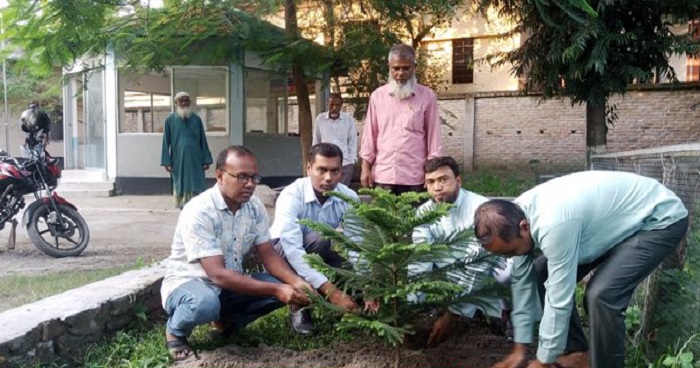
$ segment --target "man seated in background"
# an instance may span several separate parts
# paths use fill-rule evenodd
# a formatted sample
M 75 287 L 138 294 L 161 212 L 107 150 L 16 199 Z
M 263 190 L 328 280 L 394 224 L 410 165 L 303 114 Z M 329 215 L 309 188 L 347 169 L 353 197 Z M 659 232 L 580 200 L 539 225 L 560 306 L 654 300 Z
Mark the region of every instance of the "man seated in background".
M 340 268 L 345 260 L 331 248 L 331 242 L 326 239 L 321 239 L 320 234 L 298 223 L 299 219 L 308 219 L 323 222 L 334 228 L 339 226 L 349 206 L 343 199 L 323 194 L 333 190 L 355 199 L 359 199 L 356 193 L 341 183 L 343 155 L 339 147 L 329 143 L 318 143 L 310 149 L 307 170 L 307 177 L 298 179 L 283 190 L 276 201 L 274 222 L 270 230 L 276 249 L 285 257 L 293 269 L 316 290 L 333 304 L 350 311 L 357 307 L 353 299 L 330 282 L 326 276 L 312 268 L 303 258 L 304 254 L 316 253 L 330 266 Z M 315 331 L 309 309 L 293 310 L 290 317 L 293 329 L 299 334 L 308 335 Z
M 413 238 L 415 243 L 423 242 L 432 243 L 437 238 L 442 238 L 446 235 L 472 227 L 474 215 L 477 207 L 489 199 L 461 188 L 462 183 L 458 165 L 452 157 L 436 157 L 427 161 L 424 168 L 426 188 L 432 199 L 420 207 L 417 211 L 427 211 L 437 203 L 450 203 L 455 205 L 448 214 L 435 223 L 414 229 Z M 467 302 L 452 306 L 441 315 L 434 325 L 428 341 L 429 345 L 437 344 L 445 340 L 453 331 L 456 321 L 461 317 L 473 318 L 478 309 L 489 315 L 502 319 L 507 339 L 512 340 L 512 327 L 510 327 L 510 305 L 504 298 L 490 297 L 483 297 L 482 303 L 478 305 Z M 512 262 L 502 257 L 503 270 L 483 261 L 460 269 L 448 271 L 447 276 L 450 281 L 463 286 L 466 294 L 479 290 L 489 277 L 495 277 L 497 281 L 507 285 L 510 281 L 510 270 Z M 453 259 L 435 261 L 431 263 L 414 264 L 409 267 L 409 272 L 414 273 L 429 272 L 435 267 L 441 268 L 460 260 L 467 261 L 483 257 L 488 253 L 475 240 L 464 244 L 462 252 L 455 254 Z

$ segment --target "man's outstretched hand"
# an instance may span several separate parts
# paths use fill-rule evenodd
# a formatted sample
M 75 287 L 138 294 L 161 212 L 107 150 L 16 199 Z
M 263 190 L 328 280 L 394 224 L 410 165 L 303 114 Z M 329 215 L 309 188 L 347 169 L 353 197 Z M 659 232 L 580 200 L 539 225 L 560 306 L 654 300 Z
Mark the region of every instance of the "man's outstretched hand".
M 502 360 L 491 367 L 492 368 L 517 368 L 525 360 L 526 356 L 526 347 L 524 344 L 520 344 L 516 343 L 511 353 Z M 530 368 L 530 366 L 527 367 Z
M 379 311 L 380 305 L 380 304 L 379 300 L 374 299 L 376 300 L 366 301 L 364 303 L 364 311 L 371 314 L 375 314 Z
M 351 312 L 356 310 L 358 306 L 352 299 L 352 298 L 339 289 L 334 285 L 330 282 L 326 282 L 319 287 L 319 292 L 326 297 L 326 298 L 330 303 L 343 309 Z
M 352 299 L 349 295 L 345 294 L 342 290 L 337 289 L 328 296 L 328 301 L 333 304 L 346 310 L 351 312 L 357 310 L 357 305 Z
M 446 311 L 434 322 L 432 330 L 427 342 L 427 346 L 433 346 L 438 344 L 442 342 L 453 333 L 455 325 L 460 317 L 449 311 Z
M 278 286 L 279 288 L 276 297 L 282 302 L 286 304 L 290 304 L 294 305 L 303 306 L 310 304 L 310 300 L 305 292 L 290 285 L 283 284 Z

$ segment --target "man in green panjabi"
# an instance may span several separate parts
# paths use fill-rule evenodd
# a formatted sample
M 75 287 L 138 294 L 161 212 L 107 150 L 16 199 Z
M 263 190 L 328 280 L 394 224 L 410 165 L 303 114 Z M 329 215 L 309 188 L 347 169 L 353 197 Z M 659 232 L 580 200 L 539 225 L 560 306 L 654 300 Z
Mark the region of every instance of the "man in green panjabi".
M 176 111 L 168 116 L 165 121 L 164 128 L 161 164 L 171 174 L 173 195 L 176 201 L 176 207 L 181 209 L 189 200 L 206 189 L 205 172 L 213 161 L 207 142 L 203 125 L 199 116 L 191 111 L 190 105 L 191 103 L 189 94 L 183 91 L 176 94 L 175 99 Z

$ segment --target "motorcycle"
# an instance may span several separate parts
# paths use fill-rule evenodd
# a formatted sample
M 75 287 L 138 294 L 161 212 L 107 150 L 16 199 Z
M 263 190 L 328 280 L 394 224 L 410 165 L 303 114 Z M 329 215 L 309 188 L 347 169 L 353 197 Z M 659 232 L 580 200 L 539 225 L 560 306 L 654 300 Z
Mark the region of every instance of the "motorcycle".
M 59 257 L 77 256 L 85 250 L 88 244 L 90 235 L 87 223 L 78 212 L 77 207 L 54 192 L 62 173 L 56 159 L 52 158 L 44 149 L 43 144 L 31 135 L 27 140 L 27 147 L 31 157 L 23 159 L 14 158 L 6 154 L 0 158 L 0 231 L 8 223 L 13 224 L 8 244 L 8 249 L 14 249 L 16 241 L 16 228 L 18 223 L 15 217 L 25 205 L 25 195 L 33 194 L 35 199 L 24 212 L 22 223 L 26 228 L 31 242 L 40 250 L 50 256 Z

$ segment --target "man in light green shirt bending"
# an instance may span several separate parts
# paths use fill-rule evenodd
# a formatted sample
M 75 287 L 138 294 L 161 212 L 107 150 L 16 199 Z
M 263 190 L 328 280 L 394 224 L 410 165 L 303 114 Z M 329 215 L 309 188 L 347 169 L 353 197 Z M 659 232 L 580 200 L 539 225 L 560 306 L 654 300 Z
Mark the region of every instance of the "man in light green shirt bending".
M 589 367 L 598 368 L 624 368 L 624 312 L 636 286 L 642 281 L 674 250 L 685 235 L 688 225 L 688 212 L 678 197 L 656 180 L 628 173 L 599 171 L 588 171 L 557 178 L 540 185 L 518 197 L 513 201 L 493 200 L 480 205 L 475 214 L 475 235 L 484 248 L 492 252 L 515 258 L 512 273 L 513 310 L 512 315 L 516 343 L 512 352 L 494 368 L 515 368 L 526 358 L 525 345 L 533 341 L 533 329 L 543 306 L 536 359 L 529 363 L 528 368 L 551 367 L 556 362 L 568 368 Z M 590 323 L 590 349 L 581 328 L 574 302 L 576 283 L 595 268 L 595 272 L 588 282 L 585 299 Z

